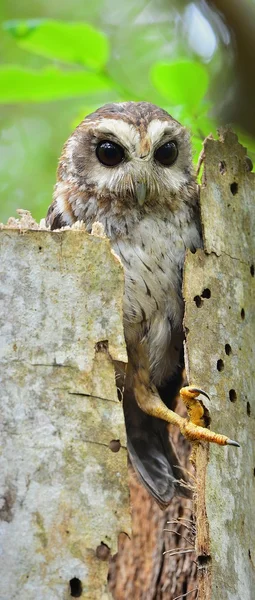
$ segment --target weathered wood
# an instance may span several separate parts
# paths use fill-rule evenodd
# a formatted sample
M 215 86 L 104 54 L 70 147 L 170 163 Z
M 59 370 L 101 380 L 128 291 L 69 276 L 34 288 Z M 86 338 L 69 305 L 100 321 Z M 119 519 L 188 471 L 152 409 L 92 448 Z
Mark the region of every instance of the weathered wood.
M 205 144 L 204 172 L 201 193 L 201 211 L 205 250 L 190 254 L 186 263 L 184 282 L 184 292 L 186 303 L 185 323 L 187 338 L 186 346 L 190 381 L 205 389 L 211 397 L 211 402 L 204 402 L 210 413 L 211 429 L 225 434 L 241 444 L 241 448 L 227 447 L 223 448 L 211 444 L 209 448 L 200 446 L 197 456 L 197 548 L 199 571 L 199 600 L 218 600 L 225 597 L 229 600 L 253 600 L 255 587 L 255 479 L 254 475 L 255 457 L 254 423 L 255 409 L 254 356 L 255 321 L 254 304 L 254 223 L 255 219 L 254 206 L 255 175 L 247 171 L 246 152 L 232 132 L 222 132 L 219 142 L 208 138 Z
M 124 424 L 121 405 L 117 397 L 113 360 L 127 361 L 122 322 L 123 269 L 111 252 L 108 240 L 90 236 L 81 230 L 55 231 L 2 228 L 0 232 L 1 270 L 1 329 L 0 348 L 2 444 L 1 453 L 1 576 L 0 599 L 17 598 L 21 600 L 53 600 L 77 597 L 89 600 L 106 599 L 112 597 L 107 589 L 108 555 L 116 552 L 118 534 L 123 531 L 129 533 L 129 511 Z
M 130 497 L 132 512 L 132 537 L 121 536 L 119 543 L 119 552 L 110 563 L 110 588 L 113 594 L 114 600 L 165 600 L 171 600 L 188 592 L 190 600 L 195 600 L 197 587 L 196 578 L 195 551 L 193 529 L 192 524 L 181 519 L 192 519 L 192 500 L 175 496 L 166 511 L 162 511 L 131 471 L 130 476 Z M 171 437 L 183 466 L 190 468 L 189 460 L 190 448 L 188 444 L 176 427 L 171 427 Z M 179 403 L 177 409 L 180 414 L 184 414 L 184 405 Z M 193 547 L 194 552 L 186 551 L 189 546 Z

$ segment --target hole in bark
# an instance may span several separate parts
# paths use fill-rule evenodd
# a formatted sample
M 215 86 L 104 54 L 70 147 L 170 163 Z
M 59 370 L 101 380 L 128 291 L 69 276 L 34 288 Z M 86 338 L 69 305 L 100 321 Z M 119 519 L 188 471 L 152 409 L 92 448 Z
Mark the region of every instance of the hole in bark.
M 237 395 L 235 390 L 234 389 L 230 389 L 232 390 L 229 390 L 229 398 L 231 402 L 235 402 L 237 399 Z
M 225 351 L 226 355 L 230 356 L 229 355 L 233 352 L 232 351 L 230 344 L 226 344 L 225 347 Z
M 219 168 L 220 174 L 223 174 L 221 175 L 225 174 L 225 173 L 227 169 L 226 170 L 226 165 L 225 161 L 220 161 L 219 164 Z
M 251 552 L 249 548 L 248 552 L 248 556 L 251 561 Z
M 253 164 L 251 159 L 249 158 L 251 157 L 246 156 L 245 158 L 245 162 L 246 170 L 250 172 L 253 170 Z
M 202 293 L 201 296 L 203 298 L 209 299 L 211 296 L 211 292 L 209 288 L 205 288 Z
M 191 253 L 194 254 L 196 253 L 197 249 L 193 247 L 191 248 L 190 249 Z
M 224 367 L 224 363 L 222 359 L 219 359 L 217 362 L 217 369 L 219 372 L 223 371 Z
M 251 412 L 251 407 L 249 401 L 247 403 L 247 408 L 246 406 L 247 410 L 247 415 L 250 416 Z
M 38 247 L 39 251 L 42 251 L 42 246 L 40 246 Z
M 97 558 L 103 561 L 109 560 L 108 559 L 110 555 L 110 549 L 104 542 L 100 542 L 102 543 L 96 548 L 96 554 Z
M 112 452 L 117 453 L 120 449 L 121 447 L 120 440 L 111 440 L 109 443 L 109 447 Z
M 104 340 L 97 342 L 95 345 L 95 352 L 108 352 L 108 340 Z
M 234 182 L 230 184 L 230 188 L 232 195 L 236 195 L 238 191 L 238 184 L 235 182 Z
M 211 556 L 209 555 L 199 555 L 197 558 L 198 565 L 201 567 L 204 567 L 210 564 L 211 562 Z
M 194 297 L 194 301 L 197 307 L 201 307 L 203 302 L 200 296 L 198 295 Z
M 252 277 L 254 277 L 254 264 L 252 264 L 250 268 L 250 272 Z
M 243 307 L 241 310 L 241 319 L 244 320 L 245 318 L 245 311 Z
M 71 579 L 69 583 L 70 585 L 70 591 L 71 597 L 80 597 L 82 594 L 82 585 L 81 581 L 77 578 L 76 577 L 72 579 Z

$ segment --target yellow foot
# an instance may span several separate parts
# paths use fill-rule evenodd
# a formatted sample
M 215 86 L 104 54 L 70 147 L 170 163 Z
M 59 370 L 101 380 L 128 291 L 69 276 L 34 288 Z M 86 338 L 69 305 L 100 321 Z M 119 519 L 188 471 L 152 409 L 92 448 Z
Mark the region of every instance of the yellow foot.
M 230 439 L 226 436 L 219 434 L 217 434 L 205 427 L 205 412 L 202 403 L 196 398 L 201 394 L 210 399 L 206 392 L 193 386 L 186 386 L 180 390 L 181 397 L 186 406 L 189 417 L 189 419 L 185 419 L 180 426 L 181 433 L 190 441 L 204 441 L 216 443 L 220 445 L 231 445 L 240 447 L 239 443 Z

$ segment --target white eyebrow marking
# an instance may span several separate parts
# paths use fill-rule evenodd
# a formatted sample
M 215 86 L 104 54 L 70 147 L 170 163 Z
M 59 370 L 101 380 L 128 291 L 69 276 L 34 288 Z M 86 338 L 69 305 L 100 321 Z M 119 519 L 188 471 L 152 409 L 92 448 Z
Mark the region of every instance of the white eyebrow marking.
M 139 144 L 140 139 L 140 135 L 137 129 L 133 125 L 126 122 L 120 119 L 102 119 L 96 126 L 96 130 L 104 134 L 111 134 L 115 136 L 126 148 L 131 149 Z
M 173 119 L 173 122 L 162 121 L 158 119 L 153 119 L 148 126 L 148 135 L 150 139 L 152 145 L 153 145 L 159 141 L 165 134 L 173 135 L 173 138 L 176 134 L 176 130 L 178 125 Z

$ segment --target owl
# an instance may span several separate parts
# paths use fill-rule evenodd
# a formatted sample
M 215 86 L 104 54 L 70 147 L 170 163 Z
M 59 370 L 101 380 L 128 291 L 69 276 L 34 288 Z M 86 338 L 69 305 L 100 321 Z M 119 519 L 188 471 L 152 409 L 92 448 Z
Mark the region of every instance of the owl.
M 186 399 L 191 416 L 193 403 L 198 411 L 193 421 L 181 418 L 173 410 L 175 397 L 181 382 L 183 338 L 182 324 L 184 307 L 182 295 L 182 274 L 186 249 L 194 250 L 202 246 L 198 204 L 198 190 L 193 171 L 190 139 L 188 130 L 161 108 L 146 102 L 124 102 L 105 105 L 86 117 L 75 130 L 64 146 L 59 164 L 53 202 L 48 211 L 46 222 L 51 229 L 73 224 L 77 220 L 82 220 L 90 233 L 94 222 L 101 223 L 114 251 L 119 257 L 124 268 L 125 286 L 123 302 L 124 328 L 128 357 L 128 365 L 125 379 L 123 404 L 127 434 L 127 445 L 131 461 L 139 477 L 162 508 L 168 505 L 174 493 L 188 495 L 185 478 L 169 439 L 167 423 L 171 422 L 178 425 L 183 433 L 193 441 L 203 433 L 211 442 L 213 432 L 201 428 L 203 411 L 196 398 L 200 390 L 187 387 Z M 225 439 L 218 443 L 231 443 L 225 436 L 217 436 Z

